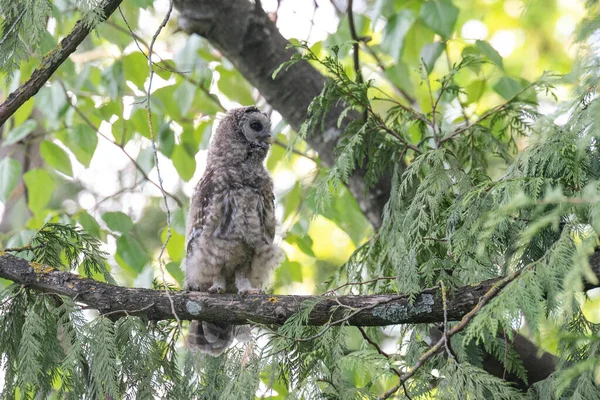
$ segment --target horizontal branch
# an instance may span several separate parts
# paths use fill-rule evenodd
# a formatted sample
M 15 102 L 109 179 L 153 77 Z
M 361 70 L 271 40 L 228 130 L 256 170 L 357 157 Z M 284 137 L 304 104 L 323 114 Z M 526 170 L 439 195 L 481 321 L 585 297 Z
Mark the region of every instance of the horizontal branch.
M 444 309 L 440 291 L 436 287 L 419 293 L 412 304 L 407 295 L 326 296 L 262 295 L 244 295 L 230 294 L 214 295 L 196 292 L 174 291 L 170 293 L 174 309 L 179 319 L 186 320 L 195 319 L 243 324 L 250 322 L 272 325 L 280 325 L 301 309 L 303 304 L 316 303 L 308 321 L 312 325 L 322 325 L 343 319 L 353 326 L 380 326 L 409 323 L 421 323 L 442 322 L 444 318 Z M 42 266 L 8 254 L 2 254 L 0 258 L 0 277 L 4 278 L 38 291 L 57 294 L 69 297 L 112 318 L 116 318 L 126 315 L 137 315 L 152 320 L 164 320 L 173 318 L 171 303 L 165 291 L 140 288 L 129 288 L 107 284 L 66 272 Z M 459 288 L 447 299 L 447 320 L 459 320 L 476 306 L 480 300 L 502 278 L 498 278 Z M 594 273 L 600 277 L 600 253 L 595 253 L 590 260 Z M 586 288 L 599 286 L 595 283 Z M 349 311 L 352 316 L 346 320 Z
M 29 79 L 17 89 L 11 93 L 8 97 L 0 106 L 0 127 L 16 112 L 18 108 L 39 91 L 52 75 L 69 56 L 76 50 L 79 45 L 91 31 L 92 27 L 82 20 L 78 20 L 71 32 L 65 37 L 57 47 L 44 57 L 40 66 L 34 71 Z M 123 0 L 106 0 L 103 6 L 103 11 L 104 19 L 107 19 L 116 9 Z

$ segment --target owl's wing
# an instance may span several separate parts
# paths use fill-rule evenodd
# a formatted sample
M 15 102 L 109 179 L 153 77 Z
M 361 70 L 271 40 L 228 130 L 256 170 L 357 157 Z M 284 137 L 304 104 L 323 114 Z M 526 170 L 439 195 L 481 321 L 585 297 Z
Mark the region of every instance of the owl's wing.
M 189 254 L 192 244 L 206 231 L 213 236 L 222 239 L 227 239 L 231 238 L 234 228 L 235 219 L 237 214 L 238 206 L 234 195 L 228 190 L 219 185 L 222 180 L 216 178 L 218 174 L 214 170 L 208 169 L 198 184 L 194 193 L 192 203 L 190 207 L 189 222 L 187 235 L 188 239 L 186 249 Z
M 258 204 L 259 209 L 258 211 L 260 218 L 263 230 L 263 234 L 265 239 L 267 243 L 272 244 L 275 236 L 276 224 L 274 209 L 274 196 L 272 191 L 263 191 L 262 195 Z
M 188 218 L 188 225 L 186 234 L 187 238 L 186 251 L 190 254 L 192 245 L 201 235 L 206 226 L 207 216 L 212 200 L 211 198 L 214 191 L 214 185 L 213 178 L 214 172 L 211 170 L 207 170 L 197 185 L 193 195 Z

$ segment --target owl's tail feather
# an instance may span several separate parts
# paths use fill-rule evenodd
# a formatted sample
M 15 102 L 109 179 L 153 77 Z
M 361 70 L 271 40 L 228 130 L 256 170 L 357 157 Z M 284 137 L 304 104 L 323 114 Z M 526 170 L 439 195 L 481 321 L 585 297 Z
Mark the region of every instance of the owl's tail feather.
M 225 351 L 231 344 L 234 338 L 241 342 L 246 342 L 250 340 L 251 334 L 249 325 L 236 326 L 226 323 L 212 323 L 204 321 L 193 320 L 190 325 L 187 341 L 189 347 L 198 349 L 198 350 L 212 355 L 216 357 Z
M 187 339 L 187 342 L 190 348 L 196 348 L 201 351 L 210 354 L 214 356 L 218 356 L 226 350 L 232 342 L 234 337 L 233 330 L 234 326 L 227 323 L 212 323 L 204 321 L 199 321 L 195 320 L 191 322 Z

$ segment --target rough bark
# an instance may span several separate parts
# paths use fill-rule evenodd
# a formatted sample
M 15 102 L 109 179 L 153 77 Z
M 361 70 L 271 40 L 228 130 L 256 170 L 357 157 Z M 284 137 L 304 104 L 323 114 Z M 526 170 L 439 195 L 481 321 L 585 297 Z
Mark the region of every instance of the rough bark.
M 231 294 L 213 295 L 196 292 L 171 292 L 170 297 L 162 290 L 122 287 L 103 283 L 67 272 L 44 267 L 9 254 L 2 254 L 0 258 L 0 277 L 39 291 L 67 296 L 112 318 L 128 315 L 139 315 L 151 320 L 173 319 L 173 309 L 180 320 L 194 319 L 235 324 L 244 324 L 250 321 L 261 324 L 280 325 L 305 305 L 316 303 L 307 322 L 312 325 L 321 325 L 346 319 L 350 325 L 363 326 L 380 326 L 409 323 L 444 322 L 444 309 L 441 294 L 437 288 L 425 290 L 416 296 L 414 303 L 410 302 L 407 295 L 327 296 L 235 295 Z M 501 279 L 492 279 L 473 285 L 464 286 L 448 297 L 446 306 L 448 320 L 453 321 L 459 320 L 476 306 L 479 301 L 494 285 L 498 285 Z M 596 256 L 593 266 L 594 273 L 600 277 L 600 256 Z M 588 288 L 599 286 L 595 283 Z
M 307 62 L 303 61 L 295 64 L 287 70 L 280 72 L 274 81 L 271 74 L 283 63 L 289 61 L 295 50 L 286 47 L 290 44 L 281 34 L 262 9 L 246 0 L 175 0 L 174 3 L 180 12 L 179 23 L 180 28 L 189 33 L 195 33 L 206 38 L 215 47 L 227 57 L 246 78 L 285 119 L 295 130 L 299 130 L 306 118 L 308 105 L 323 89 L 325 78 Z M 364 214 L 376 229 L 381 225 L 381 214 L 390 192 L 391 174 L 385 175 L 367 194 L 364 181 L 365 169 L 358 169 L 349 182 L 348 186 Z M 310 132 L 307 141 L 318 153 L 325 164 L 331 166 L 334 161 L 334 148 L 341 131 L 336 124 L 342 108 L 333 110 L 328 115 L 323 132 Z
M 44 57 L 40 66 L 33 72 L 31 77 L 23 84 L 8 96 L 6 100 L 0 105 L 0 127 L 30 98 L 38 92 L 63 62 L 76 50 L 79 45 L 91 31 L 92 27 L 87 26 L 82 20 L 78 20 L 73 29 L 61 42 L 54 50 Z M 123 0 L 108 0 L 104 3 L 103 10 L 106 19 L 115 11 Z

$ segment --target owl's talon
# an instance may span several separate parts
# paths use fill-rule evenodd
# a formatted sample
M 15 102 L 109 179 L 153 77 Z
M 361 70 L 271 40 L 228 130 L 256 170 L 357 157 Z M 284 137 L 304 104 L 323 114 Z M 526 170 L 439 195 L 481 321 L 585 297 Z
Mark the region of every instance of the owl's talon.
M 225 289 L 223 287 L 215 285 L 214 285 L 207 289 L 207 291 L 211 294 L 221 294 L 225 293 Z

